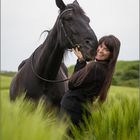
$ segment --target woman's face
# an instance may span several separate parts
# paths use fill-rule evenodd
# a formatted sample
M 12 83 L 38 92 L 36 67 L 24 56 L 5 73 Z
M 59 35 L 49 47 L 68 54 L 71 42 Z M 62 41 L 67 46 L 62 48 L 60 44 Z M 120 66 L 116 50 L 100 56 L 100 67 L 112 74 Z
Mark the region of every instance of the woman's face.
M 110 58 L 111 54 L 111 53 L 107 47 L 104 43 L 103 41 L 103 43 L 99 45 L 97 49 L 97 53 L 95 58 L 98 60 L 108 60 Z

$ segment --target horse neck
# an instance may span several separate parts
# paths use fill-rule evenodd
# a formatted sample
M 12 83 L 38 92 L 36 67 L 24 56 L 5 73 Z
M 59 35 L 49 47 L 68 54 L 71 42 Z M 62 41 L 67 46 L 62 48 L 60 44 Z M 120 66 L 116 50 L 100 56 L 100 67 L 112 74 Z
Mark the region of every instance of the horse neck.
M 51 79 L 55 79 L 59 70 L 63 57 L 64 53 L 64 49 L 61 48 L 59 43 L 57 41 L 58 34 L 57 34 L 56 30 L 52 30 L 51 33 L 50 32 L 48 36 L 42 45 L 42 49 L 40 54 L 40 58 L 39 59 L 38 64 L 36 64 L 36 68 L 38 73 L 45 78 Z

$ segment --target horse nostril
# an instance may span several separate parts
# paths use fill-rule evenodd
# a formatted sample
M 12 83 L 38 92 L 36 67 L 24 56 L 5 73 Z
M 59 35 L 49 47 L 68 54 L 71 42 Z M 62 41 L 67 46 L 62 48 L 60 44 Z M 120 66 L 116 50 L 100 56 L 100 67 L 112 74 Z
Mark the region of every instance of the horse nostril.
M 89 44 L 91 42 L 88 40 L 86 40 L 86 44 Z

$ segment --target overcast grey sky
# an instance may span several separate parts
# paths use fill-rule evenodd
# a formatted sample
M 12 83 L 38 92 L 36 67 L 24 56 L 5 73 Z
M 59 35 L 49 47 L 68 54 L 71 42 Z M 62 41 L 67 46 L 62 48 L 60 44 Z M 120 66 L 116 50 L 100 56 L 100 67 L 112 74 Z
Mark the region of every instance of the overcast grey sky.
M 55 0 L 1 0 L 1 70 L 16 71 L 19 64 L 22 60 L 30 56 L 33 51 L 35 50 L 45 37 L 42 36 L 41 40 L 38 39 L 42 31 L 52 28 L 58 15 L 58 9 L 55 3 Z M 139 60 L 139 0 L 78 0 L 79 3 L 84 10 L 91 21 L 90 25 L 96 33 L 98 39 L 104 35 L 113 34 L 118 37 L 121 41 L 121 49 L 119 57 L 119 60 Z M 76 57 L 71 53 L 66 60 L 67 67 L 68 66 L 75 63 Z M 73 2 L 73 0 L 63 0 L 67 4 Z

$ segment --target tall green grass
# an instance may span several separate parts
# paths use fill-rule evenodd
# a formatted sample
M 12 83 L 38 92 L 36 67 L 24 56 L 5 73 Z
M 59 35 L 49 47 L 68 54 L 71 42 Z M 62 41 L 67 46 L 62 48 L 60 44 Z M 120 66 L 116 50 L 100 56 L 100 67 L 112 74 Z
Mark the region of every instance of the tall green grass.
M 96 103 L 93 104 L 92 111 L 92 117 L 91 122 L 87 121 L 87 125 L 86 130 L 84 127 L 80 132 L 77 128 L 73 128 L 73 132 L 76 140 L 139 140 L 140 127 L 139 104 L 139 89 L 137 88 L 122 87 L 112 86 L 107 100 L 104 104 L 100 106 Z M 3 140 L 63 140 L 64 138 L 70 140 L 70 138 L 66 137 L 66 133 L 67 124 L 65 124 L 56 117 L 54 113 L 50 112 L 44 113 L 43 101 L 42 103 L 41 100 L 39 104 L 35 110 L 33 102 L 25 102 L 22 98 L 18 99 L 17 101 L 13 103 L 9 101 L 9 90 L 8 90 L 10 79 L 2 77 L 5 79 L 5 83 L 1 84 L 0 101 L 0 139 Z
M 12 77 L 6 76 L 4 76 L 0 75 L 0 90 L 9 89 L 10 84 Z
M 112 87 L 110 93 L 109 97 L 106 103 L 101 106 L 96 103 L 93 106 L 92 116 L 92 120 L 89 122 L 87 122 L 87 127 L 86 131 L 83 127 L 83 131 L 81 135 L 78 130 L 73 129 L 75 130 L 74 134 L 76 138 L 76 140 L 122 140 L 138 140 L 140 139 L 139 135 L 140 130 L 139 105 L 139 100 L 138 89 L 133 88 L 117 87 Z
M 2 94 L 1 99 L 1 126 L 0 132 L 1 130 L 1 140 L 62 140 L 65 131 L 66 125 L 65 125 L 57 120 L 53 113 L 49 112 L 44 114 L 43 101 L 42 103 L 41 101 L 35 110 L 35 105 L 31 102 L 22 101 L 24 100 L 22 98 L 18 99 L 15 103 L 10 102 L 8 98 L 6 97 L 7 91 L 5 91 L 0 94 Z

